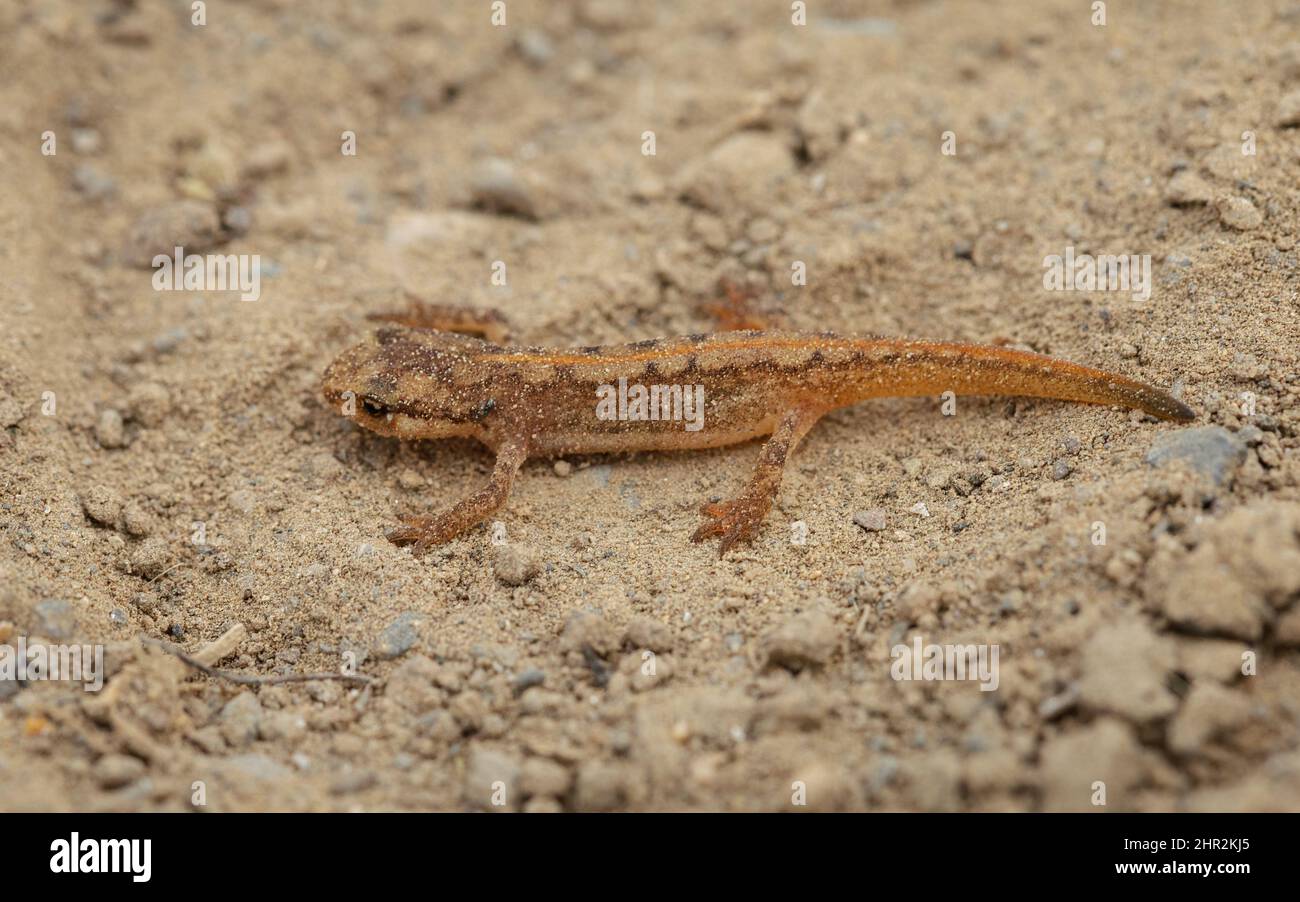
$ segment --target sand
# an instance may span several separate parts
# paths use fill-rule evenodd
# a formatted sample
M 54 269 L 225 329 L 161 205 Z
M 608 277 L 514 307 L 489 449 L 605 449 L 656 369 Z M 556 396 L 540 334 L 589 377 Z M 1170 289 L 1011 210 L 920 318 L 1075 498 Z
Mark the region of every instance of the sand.
M 209 3 L 201 26 L 184 3 L 48 1 L 0 6 L 0 641 L 103 646 L 106 680 L 98 693 L 66 681 L 0 681 L 0 808 L 8 810 L 1228 810 L 1300 809 L 1300 455 L 1299 217 L 1300 5 L 1289 3 L 1110 4 L 1104 26 L 1085 3 L 816 2 L 797 26 L 788 3 L 518 3 L 494 26 L 488 5 L 267 1 Z M 763 533 L 726 557 L 691 541 L 701 502 L 732 495 L 748 476 L 758 445 L 687 454 L 646 453 L 527 462 L 497 530 L 479 527 L 420 560 L 383 539 L 401 512 L 441 511 L 485 480 L 492 458 L 467 440 L 406 444 L 366 434 L 321 399 L 320 373 L 405 293 L 505 312 L 530 344 L 597 344 L 703 331 L 720 277 L 740 281 L 793 327 L 1003 343 L 1110 369 L 1171 389 L 1199 413 L 1189 427 L 1112 409 L 1019 399 L 886 399 L 829 415 L 799 449 Z M 260 293 L 156 289 L 151 259 L 179 244 L 188 252 L 260 256 Z M 916 643 L 998 649 L 997 689 L 969 680 L 894 679 L 895 647 Z M 1147 256 L 1150 290 L 1047 290 L 1045 260 L 1068 254 Z M 220 669 L 257 678 L 348 671 L 359 678 L 244 685 L 181 663 L 233 629 Z

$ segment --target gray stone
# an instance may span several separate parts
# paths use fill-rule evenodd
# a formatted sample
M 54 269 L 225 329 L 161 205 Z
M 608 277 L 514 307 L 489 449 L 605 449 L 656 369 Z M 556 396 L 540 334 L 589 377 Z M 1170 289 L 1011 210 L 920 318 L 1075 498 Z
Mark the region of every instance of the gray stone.
M 373 655 L 382 660 L 389 660 L 399 657 L 412 649 L 420 641 L 419 628 L 425 620 L 423 615 L 409 611 L 401 614 L 381 631 L 372 648 Z
M 1207 476 L 1217 485 L 1223 485 L 1243 461 L 1246 454 L 1246 444 L 1236 435 L 1221 426 L 1206 426 L 1161 433 L 1153 443 L 1145 458 L 1149 465 L 1160 467 L 1175 461 L 1184 461 L 1195 471 Z
M 529 688 L 542 685 L 545 680 L 545 672 L 535 668 L 530 668 L 517 674 L 512 681 L 512 688 L 515 694 L 519 695 Z
M 34 611 L 36 616 L 35 631 L 39 635 L 58 640 L 66 640 L 73 636 L 77 627 L 77 618 L 75 609 L 71 602 L 63 599 L 47 599 L 35 604 Z

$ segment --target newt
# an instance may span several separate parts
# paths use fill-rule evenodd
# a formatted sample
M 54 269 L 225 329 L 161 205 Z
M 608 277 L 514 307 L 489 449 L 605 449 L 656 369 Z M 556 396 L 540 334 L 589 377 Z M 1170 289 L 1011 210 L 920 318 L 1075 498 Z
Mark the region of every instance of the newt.
M 504 344 L 505 324 L 497 315 L 418 303 L 405 313 L 371 317 L 391 322 L 339 356 L 324 374 L 323 396 L 368 430 L 403 440 L 472 437 L 496 454 L 489 482 L 439 515 L 408 517 L 386 537 L 421 554 L 486 520 L 505 505 L 520 467 L 528 458 L 593 453 L 716 448 L 767 436 L 748 484 L 732 499 L 703 505 L 704 521 L 691 537 L 694 543 L 720 536 L 720 554 L 756 535 L 779 490 L 785 465 L 798 443 L 825 413 L 872 398 L 940 395 L 1014 395 L 1134 408 L 1161 419 L 1188 422 L 1195 412 L 1166 392 L 1125 376 L 1026 351 L 968 343 L 772 330 L 738 330 L 602 346 L 555 349 Z

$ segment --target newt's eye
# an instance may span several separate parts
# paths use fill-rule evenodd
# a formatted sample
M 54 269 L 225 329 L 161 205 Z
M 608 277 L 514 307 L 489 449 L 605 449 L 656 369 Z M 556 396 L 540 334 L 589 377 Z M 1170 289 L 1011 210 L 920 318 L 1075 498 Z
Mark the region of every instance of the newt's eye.
M 362 397 L 362 406 L 366 413 L 374 417 L 383 417 L 387 415 L 388 411 L 385 405 L 372 395 L 367 395 Z

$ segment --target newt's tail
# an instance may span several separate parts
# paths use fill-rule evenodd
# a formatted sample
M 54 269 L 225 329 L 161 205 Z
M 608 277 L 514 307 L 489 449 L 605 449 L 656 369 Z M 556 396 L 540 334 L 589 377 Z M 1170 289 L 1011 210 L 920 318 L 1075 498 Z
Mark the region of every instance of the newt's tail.
M 862 368 L 849 379 L 853 384 L 849 391 L 858 400 L 874 397 L 940 394 L 947 391 L 968 395 L 1005 395 L 1037 397 L 1098 404 L 1114 404 L 1134 408 L 1163 419 L 1184 422 L 1195 420 L 1195 414 L 1189 407 L 1163 390 L 1121 375 L 1033 353 L 985 345 L 893 339 L 857 339 L 858 349 L 866 352 Z

